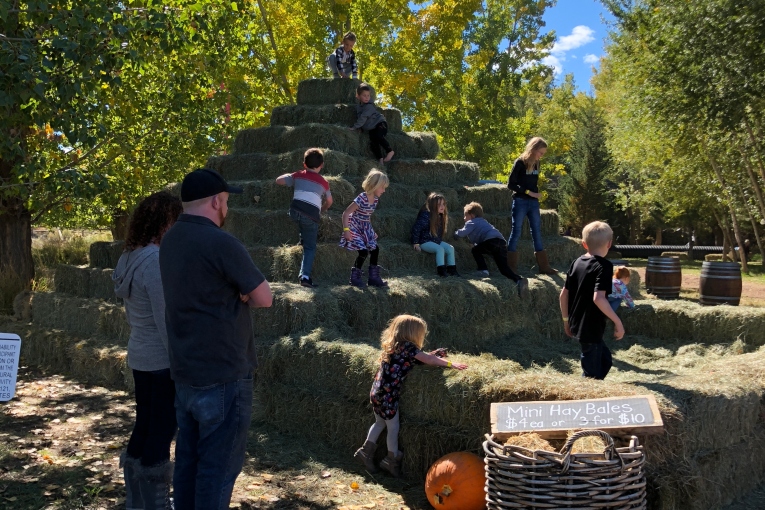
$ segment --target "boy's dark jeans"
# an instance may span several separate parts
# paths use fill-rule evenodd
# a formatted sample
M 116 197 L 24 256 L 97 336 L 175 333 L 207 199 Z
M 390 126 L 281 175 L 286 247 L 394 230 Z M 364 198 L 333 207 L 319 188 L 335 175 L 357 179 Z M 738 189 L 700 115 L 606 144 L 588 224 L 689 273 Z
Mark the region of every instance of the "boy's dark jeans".
M 369 131 L 370 143 L 372 151 L 378 159 L 384 158 L 392 149 L 386 138 L 388 127 L 386 122 L 382 122 L 373 128 L 373 129 Z
M 162 370 L 149 372 L 133 370 L 135 385 L 136 411 L 136 421 L 127 448 L 127 455 L 140 460 L 142 466 L 153 467 L 168 461 L 170 457 L 170 446 L 177 429 L 175 404 L 175 385 L 170 376 L 170 368 Z
M 601 380 L 605 379 L 612 366 L 612 355 L 606 344 L 602 341 L 593 343 L 589 342 L 580 341 L 582 352 L 580 358 L 583 371 L 583 377 L 591 378 Z
M 488 254 L 492 256 L 501 274 L 517 283 L 522 278 L 512 271 L 507 264 L 507 246 L 503 239 L 495 238 L 480 242 L 472 248 L 471 252 L 476 262 L 479 271 L 489 270 L 482 254 Z

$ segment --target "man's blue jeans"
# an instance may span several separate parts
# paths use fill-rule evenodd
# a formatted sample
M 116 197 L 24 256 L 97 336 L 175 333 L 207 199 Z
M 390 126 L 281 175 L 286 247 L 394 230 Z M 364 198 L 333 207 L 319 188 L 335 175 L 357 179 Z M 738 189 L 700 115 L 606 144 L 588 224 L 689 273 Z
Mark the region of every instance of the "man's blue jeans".
M 175 509 L 180 510 L 207 510 L 228 509 L 235 481 L 241 471 L 244 462 L 247 434 L 251 419 L 253 394 L 253 380 L 251 377 L 231 382 L 200 387 L 176 383 L 176 413 L 179 429 L 176 441 L 174 484 Z
M 300 277 L 310 278 L 316 251 L 319 225 L 318 223 L 296 211 L 290 209 L 289 213 L 290 217 L 298 226 L 300 233 L 300 239 L 303 249 L 303 256 L 300 273 Z
M 508 242 L 508 251 L 513 252 L 517 251 L 517 244 L 521 236 L 522 227 L 524 218 L 528 217 L 535 253 L 543 250 L 541 231 L 541 218 L 539 201 L 535 199 L 514 198 L 512 205 L 512 230 Z

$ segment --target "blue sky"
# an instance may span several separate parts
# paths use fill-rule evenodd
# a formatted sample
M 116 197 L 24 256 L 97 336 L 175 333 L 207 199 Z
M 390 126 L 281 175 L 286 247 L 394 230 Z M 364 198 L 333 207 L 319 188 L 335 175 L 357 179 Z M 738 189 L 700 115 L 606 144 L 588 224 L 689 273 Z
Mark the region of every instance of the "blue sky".
M 545 59 L 545 63 L 554 67 L 556 76 L 556 82 L 560 82 L 565 74 L 573 73 L 577 90 L 591 92 L 590 80 L 592 73 L 592 67 L 598 67 L 598 59 L 602 56 L 608 29 L 602 18 L 614 20 L 598 0 L 558 0 L 556 5 L 548 9 L 544 16 L 546 31 L 556 31 L 556 42 L 549 56 Z

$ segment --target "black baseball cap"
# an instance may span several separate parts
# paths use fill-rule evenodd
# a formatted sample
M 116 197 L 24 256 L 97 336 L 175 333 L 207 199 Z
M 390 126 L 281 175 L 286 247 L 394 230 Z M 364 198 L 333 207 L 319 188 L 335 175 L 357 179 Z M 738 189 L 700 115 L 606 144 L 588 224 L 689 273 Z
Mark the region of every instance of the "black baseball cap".
M 223 192 L 239 194 L 243 192 L 242 188 L 229 185 L 218 172 L 204 168 L 199 168 L 187 174 L 184 179 L 181 186 L 181 198 L 182 202 L 189 202 L 213 196 Z

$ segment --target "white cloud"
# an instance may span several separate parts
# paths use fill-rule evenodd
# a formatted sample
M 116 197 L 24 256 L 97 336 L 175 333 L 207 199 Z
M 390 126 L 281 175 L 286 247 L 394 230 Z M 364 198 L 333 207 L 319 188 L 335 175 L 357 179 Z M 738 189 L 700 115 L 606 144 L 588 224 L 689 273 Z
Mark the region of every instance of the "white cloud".
M 595 64 L 599 62 L 599 57 L 593 54 L 587 54 L 583 59 L 584 62 L 590 64 Z
M 553 68 L 554 75 L 559 76 L 562 74 L 563 70 L 562 60 L 557 57 L 552 55 L 549 55 L 541 60 L 541 63 L 545 65 Z M 565 60 L 565 58 L 562 59 Z
M 590 28 L 584 25 L 579 25 L 574 27 L 570 35 L 559 37 L 551 49 L 551 53 L 556 54 L 560 54 L 583 46 L 595 40 L 594 35 L 594 31 Z

